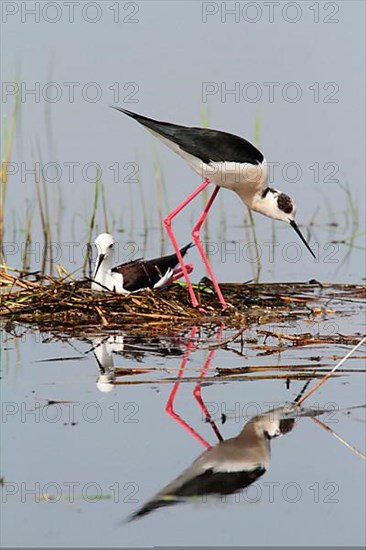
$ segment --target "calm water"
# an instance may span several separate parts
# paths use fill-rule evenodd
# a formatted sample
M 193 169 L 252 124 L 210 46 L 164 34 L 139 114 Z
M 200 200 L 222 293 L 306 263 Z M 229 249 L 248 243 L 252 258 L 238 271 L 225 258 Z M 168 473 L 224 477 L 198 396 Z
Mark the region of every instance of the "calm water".
M 320 259 L 315 263 L 290 228 L 264 218 L 256 215 L 256 229 L 261 253 L 262 281 L 318 280 L 360 283 L 364 275 L 365 163 L 364 102 L 364 3 L 358 2 L 302 2 L 299 14 L 282 6 L 272 16 L 261 3 L 238 3 L 241 13 L 226 14 L 233 3 L 97 2 L 94 9 L 83 2 L 72 17 L 61 2 L 58 11 L 51 4 L 36 16 L 23 11 L 36 3 L 15 4 L 15 13 L 3 12 L 4 54 L 2 62 L 3 114 L 10 116 L 17 80 L 21 97 L 6 198 L 5 241 L 8 264 L 20 268 L 26 218 L 32 214 L 33 242 L 28 261 L 34 270 L 40 267 L 43 243 L 33 172 L 42 175 L 47 192 L 56 260 L 71 271 L 80 268 L 93 204 L 95 167 L 101 167 L 109 228 L 120 242 L 116 262 L 170 250 L 168 241 L 161 243 L 154 164 L 157 154 L 167 190 L 160 207 L 164 215 L 200 182 L 178 157 L 153 141 L 145 130 L 108 107 L 112 103 L 155 117 L 189 125 L 202 124 L 201 105 L 206 109 L 211 126 L 253 139 L 256 117 L 260 118 L 260 145 L 273 165 L 272 185 L 294 196 L 298 207 L 297 219 Z M 173 332 L 154 339 L 142 332 L 138 340 L 124 329 L 113 342 L 103 373 L 97 361 L 100 340 L 62 340 L 15 326 L 19 339 L 3 331 L 1 356 L 3 417 L 2 464 L 3 488 L 2 541 L 3 545 L 118 545 L 309 544 L 348 545 L 365 544 L 364 462 L 309 418 L 300 419 L 292 432 L 273 441 L 270 470 L 247 491 L 213 502 L 197 501 L 159 510 L 139 521 L 122 523 L 204 451 L 203 444 L 164 410 L 188 347 L 189 333 Z M 244 335 L 244 349 L 238 341 L 213 353 L 201 394 L 224 439 L 237 435 L 249 418 L 297 396 L 306 381 L 272 377 L 276 366 L 305 368 L 309 365 L 331 367 L 351 346 L 335 344 L 287 348 L 280 354 L 264 355 L 262 330 L 346 335 L 366 332 L 362 304 L 333 301 L 326 306 L 335 312 L 295 325 L 252 326 Z M 243 227 L 243 208 L 235 195 L 223 191 L 211 213 L 208 237 L 214 269 L 220 281 L 246 281 L 255 275 L 252 240 Z M 210 352 L 201 348 L 215 341 L 215 334 L 198 331 L 186 367 L 176 398 L 175 410 L 205 441 L 214 446 L 218 438 L 206 422 L 192 392 Z M 344 366 L 355 370 L 328 381 L 306 404 L 344 408 L 365 403 L 364 349 Z M 361 408 L 348 416 L 341 412 L 323 419 L 349 442 L 364 450 L 365 416 Z M 200 199 L 176 220 L 177 239 L 184 245 L 201 206 Z M 269 369 L 232 379 L 216 376 L 218 367 L 263 366 Z M 106 228 L 100 196 L 93 236 Z M 196 250 L 191 251 L 195 281 L 204 274 Z M 123 376 L 119 368 L 142 369 L 139 374 Z M 47 399 L 72 402 L 47 406 Z M 148 227 L 147 239 L 142 236 L 145 220 Z M 37 499 L 45 493 L 55 500 Z
M 292 325 L 272 325 L 254 326 L 244 333 L 243 348 L 238 341 L 210 353 L 199 347 L 217 342 L 218 334 L 208 335 L 198 329 L 194 341 L 199 349 L 189 349 L 190 333 L 181 334 L 177 331 L 160 338 L 136 337 L 125 333 L 101 339 L 55 341 L 46 335 L 27 333 L 20 339 L 6 341 L 3 354 L 3 473 L 5 480 L 3 491 L 3 540 L 9 545 L 75 544 L 80 545 L 277 544 L 362 544 L 364 537 L 364 462 L 309 418 L 299 419 L 293 432 L 272 441 L 272 457 L 269 471 L 247 490 L 213 502 L 202 499 L 157 511 L 138 521 L 119 525 L 192 462 L 205 449 L 204 444 L 215 445 L 218 440 L 210 425 L 206 423 L 192 391 L 203 371 L 208 381 L 201 386 L 202 398 L 224 440 L 237 434 L 249 419 L 285 402 L 293 401 L 304 385 L 304 380 L 293 380 L 287 385 L 285 373 L 290 377 L 289 365 L 295 366 L 300 373 L 320 372 L 345 354 L 346 345 L 325 344 L 296 349 L 289 345 L 280 353 L 267 355 L 263 344 L 276 345 L 273 337 L 265 342 L 259 331 L 264 329 L 294 334 Z M 307 402 L 307 406 L 336 409 L 363 404 L 365 395 L 364 356 L 362 351 L 346 364 L 353 372 L 344 373 L 328 382 Z M 342 412 L 326 414 L 322 420 L 360 450 L 364 448 L 365 417 L 361 408 L 348 414 Z M 165 412 L 166 403 L 185 358 L 186 367 L 175 398 L 174 409 L 187 427 L 181 425 Z M 335 316 L 298 325 L 303 332 L 331 334 Z M 350 315 L 337 316 L 337 331 L 348 335 L 350 317 L 356 332 L 365 330 L 363 315 Z M 233 378 L 217 377 L 217 368 L 261 366 L 262 370 Z M 140 374 L 122 376 L 125 368 L 139 369 Z M 47 400 L 67 402 L 47 406 Z M 304 521 L 310 522 L 312 529 L 304 529 Z M 230 336 L 230 331 L 224 330 L 222 338 Z

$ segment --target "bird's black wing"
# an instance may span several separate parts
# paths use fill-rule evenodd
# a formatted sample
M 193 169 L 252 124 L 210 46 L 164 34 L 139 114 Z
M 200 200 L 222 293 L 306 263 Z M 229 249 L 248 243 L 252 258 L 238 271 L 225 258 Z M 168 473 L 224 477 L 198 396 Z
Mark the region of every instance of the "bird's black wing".
M 266 468 L 259 466 L 250 472 L 246 470 L 233 472 L 216 472 L 211 469 L 193 478 L 186 481 L 185 483 L 170 494 L 161 495 L 157 498 L 150 500 L 138 510 L 130 517 L 130 521 L 144 516 L 159 508 L 176 504 L 186 501 L 193 497 L 209 495 L 229 495 L 235 493 L 241 489 L 244 489 L 253 483 L 266 472 Z
M 124 289 L 130 292 L 145 288 L 153 288 L 156 283 L 164 276 L 168 269 L 174 269 L 178 263 L 178 259 L 176 254 L 157 258 L 150 260 L 136 260 L 123 264 L 112 269 L 112 272 L 122 274 L 123 278 L 123 285 Z M 191 242 L 180 250 L 183 257 L 189 248 L 194 245 Z
M 250 471 L 246 470 L 230 472 L 219 472 L 211 469 L 187 481 L 175 491 L 175 496 L 184 497 L 197 496 L 214 494 L 223 495 L 228 495 L 236 492 L 249 486 L 265 473 L 266 468 L 259 466 Z
M 236 162 L 243 163 L 258 164 L 262 162 L 264 158 L 262 153 L 252 144 L 243 138 L 226 132 L 210 129 L 194 127 L 188 127 L 155 120 L 119 107 L 113 107 L 117 110 L 131 117 L 144 126 L 165 138 L 177 144 L 181 149 L 207 163 L 212 162 Z

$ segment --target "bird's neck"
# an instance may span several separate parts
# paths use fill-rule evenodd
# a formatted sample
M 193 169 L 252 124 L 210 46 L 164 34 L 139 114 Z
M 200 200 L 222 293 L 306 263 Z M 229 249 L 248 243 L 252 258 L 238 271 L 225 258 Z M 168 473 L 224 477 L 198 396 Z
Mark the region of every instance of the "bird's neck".
M 110 271 L 112 267 L 112 256 L 105 256 L 97 272 L 96 271 L 99 261 L 99 256 L 98 256 L 95 269 L 93 279 L 98 282 L 103 283 L 104 280 L 106 276 Z
M 271 218 L 276 219 L 276 199 L 274 194 L 272 190 L 265 194 L 263 193 L 257 193 L 252 196 L 247 200 L 245 202 L 250 209 L 263 215 Z
M 100 369 L 104 369 L 103 370 L 102 374 L 104 374 L 108 369 L 113 368 L 114 364 L 113 359 L 112 352 L 108 343 L 105 343 L 101 344 L 95 348 L 94 352 L 98 360 Z
M 270 426 L 267 420 L 266 422 L 263 417 L 255 417 L 248 422 L 238 436 L 239 437 L 243 437 L 248 438 L 248 437 L 259 440 L 262 440 L 265 445 L 269 447 L 269 440 L 265 434 Z
M 238 442 L 242 441 L 248 455 L 252 457 L 253 464 L 256 463 L 262 465 L 267 469 L 269 465 L 270 453 L 270 441 L 266 436 L 262 426 L 259 426 L 254 418 L 245 425 L 243 429 L 237 437 Z
M 263 430 L 258 428 L 255 420 L 251 419 L 251 420 L 247 422 L 242 430 L 238 435 L 237 437 L 240 438 L 249 438 L 247 437 L 256 438 L 263 438 Z

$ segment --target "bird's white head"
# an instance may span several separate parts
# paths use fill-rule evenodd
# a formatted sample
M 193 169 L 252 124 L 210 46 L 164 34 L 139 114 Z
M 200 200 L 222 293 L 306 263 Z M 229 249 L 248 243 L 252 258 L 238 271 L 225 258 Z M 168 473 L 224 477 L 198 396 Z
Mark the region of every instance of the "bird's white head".
M 107 233 L 102 233 L 95 239 L 95 243 L 99 255 L 103 255 L 105 257 L 109 256 L 113 251 L 113 246 L 115 242 L 115 241 L 112 235 Z
M 294 201 L 291 197 L 280 191 L 269 187 L 266 187 L 263 191 L 253 202 L 252 209 L 265 215 L 273 219 L 289 223 L 296 232 L 314 258 L 315 258 L 315 255 L 308 244 L 295 221 L 296 210 L 296 206 Z
M 260 195 L 255 203 L 254 208 L 258 211 L 267 216 L 277 220 L 287 222 L 289 223 L 294 220 L 296 212 L 296 206 L 292 198 L 278 190 L 267 187 Z
M 93 279 L 99 283 L 104 284 L 103 277 L 106 270 L 110 269 L 112 265 L 113 255 L 113 246 L 115 242 L 113 236 L 107 233 L 101 233 L 95 240 L 95 244 L 97 248 L 98 255 L 94 272 Z M 101 267 L 103 263 L 103 267 Z

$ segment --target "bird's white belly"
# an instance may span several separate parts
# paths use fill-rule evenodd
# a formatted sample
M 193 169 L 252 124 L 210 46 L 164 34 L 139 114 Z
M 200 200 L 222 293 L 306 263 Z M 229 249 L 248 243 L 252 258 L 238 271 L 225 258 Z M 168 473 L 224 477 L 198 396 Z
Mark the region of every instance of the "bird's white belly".
M 230 162 L 211 162 L 203 167 L 203 172 L 204 176 L 217 185 L 236 191 L 244 186 L 246 187 L 251 194 L 263 188 L 263 183 L 266 179 L 266 168 L 262 164 L 258 165 L 253 165 L 248 163 Z
M 231 162 L 211 162 L 207 164 L 189 154 L 180 151 L 180 153 L 185 159 L 196 173 L 199 174 L 202 180 L 207 179 L 218 186 L 232 190 L 239 194 L 243 201 L 249 205 L 250 198 L 259 193 L 266 187 L 267 182 L 268 170 L 265 159 L 262 164 L 254 165 L 249 163 Z
M 97 277 L 92 283 L 92 290 L 105 291 L 109 290 L 116 293 L 126 295 L 131 294 L 123 288 L 123 276 L 118 273 L 112 273 L 109 271 L 102 276 L 104 277 Z

